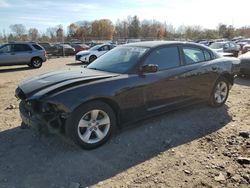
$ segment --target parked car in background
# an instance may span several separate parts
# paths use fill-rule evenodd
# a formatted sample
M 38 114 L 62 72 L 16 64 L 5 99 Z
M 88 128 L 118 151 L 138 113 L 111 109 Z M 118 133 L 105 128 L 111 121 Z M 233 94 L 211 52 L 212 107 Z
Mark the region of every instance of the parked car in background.
M 46 61 L 46 53 L 45 49 L 36 43 L 30 42 L 19 42 L 15 43 L 9 43 L 4 45 L 0 47 L 0 66 L 19 65 L 27 65 L 34 68 L 39 68 L 43 65 L 41 64 Z
M 43 43 L 38 43 L 39 45 L 43 47 L 46 51 L 47 54 L 50 55 L 56 55 L 58 53 L 58 49 L 53 45 L 50 43 L 45 42 Z
M 75 53 L 79 53 L 78 52 L 90 49 L 90 47 L 88 45 L 84 44 L 76 44 L 72 43 L 71 46 L 75 49 Z
M 92 42 L 86 42 L 85 44 L 89 46 L 91 48 L 97 45 L 100 45 L 104 43 L 96 42 L 90 41 Z
M 85 68 L 81 68 L 54 72 L 42 75 L 25 81 L 18 86 L 16 90 L 16 96 L 21 100 L 19 108 L 23 123 L 37 127 L 41 130 L 48 130 L 55 129 L 59 132 L 64 133 L 76 143 L 87 149 L 93 149 L 105 143 L 113 133 L 116 126 L 120 127 L 132 122 L 161 113 L 199 102 L 208 101 L 211 106 L 216 107 L 220 107 L 226 102 L 230 89 L 234 82 L 234 77 L 238 72 L 240 67 L 240 63 L 239 59 L 230 57 L 221 57 L 215 52 L 205 46 L 192 43 L 182 42 L 173 42 L 155 41 L 153 42 L 140 42 L 121 46 L 115 48 L 97 59 Z
M 239 45 L 241 50 L 242 50 L 245 45 L 250 44 L 250 39 L 243 39 L 239 40 L 235 43 Z
M 210 46 L 213 42 L 214 41 L 205 40 L 201 40 L 196 43 L 202 44 L 206 46 Z
M 249 51 L 250 51 L 250 44 L 247 44 L 242 47 L 242 52 L 241 50 L 242 54 L 243 54 Z
M 209 47 L 216 51 L 217 52 L 222 54 L 222 55 L 238 57 L 239 52 L 240 50 L 239 46 L 235 43 L 230 41 L 226 41 L 222 42 L 216 42 L 212 43 Z
M 75 57 L 76 62 L 77 61 L 80 61 L 84 63 L 90 63 L 94 61 L 96 59 L 110 50 L 113 49 L 114 46 L 110 44 L 104 44 L 100 45 L 97 45 L 93 47 L 86 51 L 82 51 L 77 53 Z
M 68 44 L 56 44 L 55 46 L 57 49 L 57 54 L 55 55 L 61 56 L 65 56 L 63 55 L 68 56 L 75 55 L 75 49 L 71 46 Z
M 240 65 L 240 74 L 243 75 L 249 75 L 250 77 L 250 51 L 248 52 L 246 52 L 246 53 L 239 56 L 240 62 L 241 62 Z

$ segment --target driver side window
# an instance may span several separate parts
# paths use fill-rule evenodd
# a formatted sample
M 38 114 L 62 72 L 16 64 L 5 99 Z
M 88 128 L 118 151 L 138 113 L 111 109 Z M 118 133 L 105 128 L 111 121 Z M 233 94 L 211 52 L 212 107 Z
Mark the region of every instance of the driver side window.
M 101 51 L 108 51 L 109 49 L 107 45 L 106 45 L 102 47 L 98 50 Z
M 180 60 L 178 47 L 162 47 L 164 48 L 156 49 L 152 52 L 149 55 L 146 59 L 143 65 L 154 64 L 158 65 L 159 70 L 163 70 L 180 66 Z

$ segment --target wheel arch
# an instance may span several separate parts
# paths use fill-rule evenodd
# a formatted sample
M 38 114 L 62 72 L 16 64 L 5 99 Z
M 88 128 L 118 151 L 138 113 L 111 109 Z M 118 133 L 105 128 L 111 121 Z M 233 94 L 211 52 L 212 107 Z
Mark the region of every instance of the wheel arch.
M 99 102 L 103 102 L 110 106 L 114 113 L 116 118 L 117 123 L 117 127 L 120 128 L 121 116 L 120 112 L 120 108 L 118 104 L 118 103 L 113 100 L 109 98 L 103 97 L 99 97 L 97 98 L 96 98 L 85 101 L 79 105 L 74 109 L 76 109 L 87 103 L 96 102 L 101 101 Z

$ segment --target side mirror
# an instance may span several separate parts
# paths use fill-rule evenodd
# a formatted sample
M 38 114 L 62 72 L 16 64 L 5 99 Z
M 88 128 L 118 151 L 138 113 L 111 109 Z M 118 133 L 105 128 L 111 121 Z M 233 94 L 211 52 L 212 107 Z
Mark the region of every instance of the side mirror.
M 146 73 L 154 73 L 158 71 L 158 65 L 154 64 L 149 64 L 147 65 L 143 65 L 141 69 L 141 72 Z

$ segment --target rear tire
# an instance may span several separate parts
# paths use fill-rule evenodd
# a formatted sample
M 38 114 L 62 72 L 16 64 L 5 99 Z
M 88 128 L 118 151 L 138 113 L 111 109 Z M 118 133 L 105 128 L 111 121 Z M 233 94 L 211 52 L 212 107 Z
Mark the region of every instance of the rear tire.
M 111 107 L 107 104 L 103 102 L 99 101 L 93 101 L 82 105 L 72 112 L 72 114 L 66 123 L 65 127 L 66 135 L 83 148 L 86 149 L 93 149 L 98 147 L 102 145 L 107 142 L 114 131 L 116 123 L 116 117 Z
M 225 104 L 226 101 L 228 97 L 229 91 L 229 82 L 226 78 L 222 77 L 218 79 L 215 84 L 209 100 L 209 102 L 210 106 L 215 107 L 219 107 Z
M 32 58 L 30 65 L 34 68 L 40 68 L 42 66 L 42 62 L 43 62 L 41 58 L 39 58 L 35 57 L 37 58 Z

